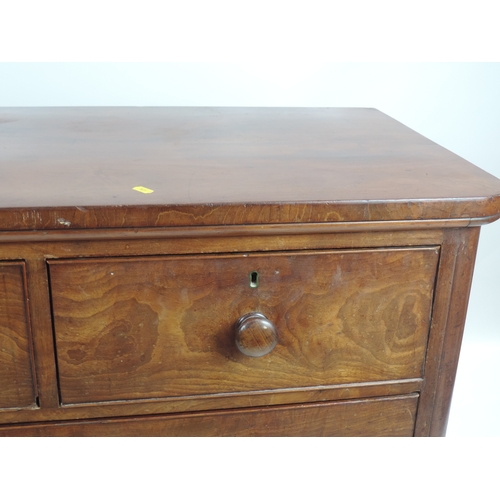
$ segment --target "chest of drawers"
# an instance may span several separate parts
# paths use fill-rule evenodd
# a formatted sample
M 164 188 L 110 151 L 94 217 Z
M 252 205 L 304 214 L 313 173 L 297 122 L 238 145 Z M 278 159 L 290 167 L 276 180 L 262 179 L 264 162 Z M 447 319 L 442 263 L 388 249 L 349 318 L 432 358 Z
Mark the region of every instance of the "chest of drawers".
M 500 218 L 500 181 L 374 109 L 172 108 L 2 108 L 0 112 L 0 436 L 85 436 L 108 435 L 181 436 L 436 436 L 445 435 L 480 226 Z

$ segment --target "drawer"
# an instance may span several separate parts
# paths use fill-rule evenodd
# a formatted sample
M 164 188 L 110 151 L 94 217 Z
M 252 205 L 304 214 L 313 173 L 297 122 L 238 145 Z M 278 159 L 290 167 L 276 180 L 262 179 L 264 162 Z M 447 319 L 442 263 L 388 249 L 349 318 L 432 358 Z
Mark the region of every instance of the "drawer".
M 405 396 L 336 402 L 314 403 L 263 408 L 202 412 L 144 417 L 120 418 L 74 422 L 67 422 L 19 425 L 10 427 L 0 427 L 0 436 L 180 436 L 312 436 L 393 436 L 408 437 L 413 436 L 418 397 L 415 393 Z
M 31 406 L 36 403 L 36 396 L 32 363 L 32 352 L 30 326 L 28 317 L 25 262 L 13 261 L 11 262 L 0 262 L 0 399 L 0 408 L 18 408 Z
M 392 380 L 421 377 L 426 350 L 439 248 L 428 248 L 269 253 L 205 256 L 83 259 L 50 261 L 49 265 L 61 401 L 65 404 L 154 398 L 183 397 L 274 390 L 335 384 Z M 252 357 L 241 353 L 236 346 L 234 328 L 240 318 L 252 312 L 262 313 L 276 327 L 278 341 L 273 350 L 264 356 Z

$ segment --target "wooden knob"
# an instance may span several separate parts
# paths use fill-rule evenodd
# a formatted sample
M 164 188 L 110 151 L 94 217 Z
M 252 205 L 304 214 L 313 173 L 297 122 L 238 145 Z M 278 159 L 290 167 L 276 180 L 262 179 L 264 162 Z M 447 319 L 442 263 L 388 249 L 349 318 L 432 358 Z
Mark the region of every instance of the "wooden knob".
M 235 325 L 235 339 L 238 349 L 244 354 L 251 357 L 260 357 L 265 355 L 272 351 L 276 345 L 278 340 L 277 330 L 271 321 L 268 320 L 263 314 L 254 312 L 242 316 Z

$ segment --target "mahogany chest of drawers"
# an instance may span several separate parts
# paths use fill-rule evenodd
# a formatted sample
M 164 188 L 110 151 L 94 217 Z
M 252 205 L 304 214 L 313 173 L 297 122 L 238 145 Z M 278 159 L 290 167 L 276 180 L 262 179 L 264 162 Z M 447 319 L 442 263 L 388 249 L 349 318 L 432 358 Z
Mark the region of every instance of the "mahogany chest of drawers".
M 2 108 L 0 120 L 0 436 L 88 436 L 111 435 L 170 436 L 439 436 L 445 433 L 462 335 L 480 226 L 500 217 L 500 181 L 374 109 L 224 108 Z

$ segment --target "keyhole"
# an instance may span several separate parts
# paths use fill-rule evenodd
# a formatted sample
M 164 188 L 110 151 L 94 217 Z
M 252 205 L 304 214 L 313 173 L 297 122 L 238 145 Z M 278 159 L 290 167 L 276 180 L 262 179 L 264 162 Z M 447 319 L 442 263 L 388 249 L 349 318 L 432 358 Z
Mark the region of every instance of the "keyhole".
M 259 278 L 259 273 L 255 271 L 252 271 L 250 274 L 250 281 L 249 286 L 252 288 L 257 288 L 259 284 L 258 282 Z

